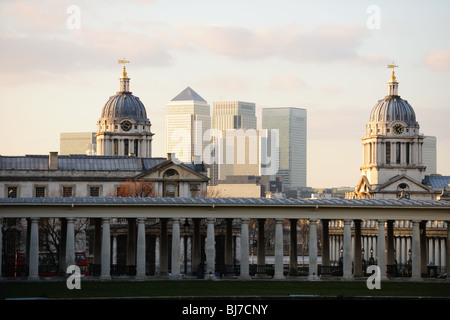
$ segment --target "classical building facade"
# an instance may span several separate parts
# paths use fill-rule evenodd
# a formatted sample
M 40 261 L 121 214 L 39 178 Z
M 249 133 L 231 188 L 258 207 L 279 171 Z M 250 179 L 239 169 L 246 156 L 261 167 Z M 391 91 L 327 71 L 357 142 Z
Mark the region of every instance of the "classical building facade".
M 399 94 L 398 83 L 394 71 L 395 65 L 388 65 L 393 70 L 390 79 L 387 85 L 388 91 L 384 99 L 379 100 L 372 109 L 369 120 L 366 126 L 366 135 L 362 138 L 363 150 L 363 164 L 360 169 L 361 177 L 353 192 L 347 193 L 347 198 L 363 198 L 394 199 L 400 197 L 415 199 L 435 199 L 442 191 L 442 187 L 436 187 L 427 180 L 425 175 L 426 167 L 425 162 L 433 163 L 431 154 L 424 162 L 424 143 L 425 137 L 420 131 L 420 127 L 414 110 L 407 100 L 402 99 Z M 435 146 L 434 148 L 434 165 L 435 161 Z M 450 177 L 447 177 L 448 183 L 450 183 Z
M 40 198 L 109 197 L 134 197 L 138 196 L 157 197 L 197 197 L 206 195 L 208 180 L 206 168 L 201 162 L 195 164 L 191 162 L 181 163 L 172 159 L 172 154 L 168 154 L 167 158 L 151 157 L 151 144 L 152 140 L 151 125 L 144 106 L 137 97 L 132 95 L 129 89 L 129 80 L 124 66 L 120 84 L 120 91 L 109 99 L 102 110 L 101 116 L 97 123 L 97 131 L 96 135 L 98 155 L 75 154 L 61 155 L 56 152 L 51 152 L 47 155 L 0 156 L 0 198 Z M 6 236 L 5 241 L 9 244 L 3 253 L 10 259 L 14 259 L 16 252 L 25 250 L 24 244 L 27 237 L 23 227 L 28 224 L 22 218 L 7 222 L 13 226 L 14 231 Z M 50 249 L 56 249 L 54 244 Z

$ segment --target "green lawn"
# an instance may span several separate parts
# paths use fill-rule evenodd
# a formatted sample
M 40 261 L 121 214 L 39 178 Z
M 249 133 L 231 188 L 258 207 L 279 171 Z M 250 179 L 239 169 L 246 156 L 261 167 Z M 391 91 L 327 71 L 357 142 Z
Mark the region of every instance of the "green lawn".
M 147 281 L 143 282 L 127 281 L 116 281 L 106 282 L 81 280 L 81 290 L 68 290 L 64 281 L 56 282 L 24 282 L 6 281 L 0 282 L 0 299 L 11 298 L 24 298 L 31 297 L 54 298 L 127 297 L 160 297 L 189 296 L 202 297 L 219 296 L 223 297 L 230 296 L 254 296 L 263 297 L 276 296 L 287 297 L 291 295 L 312 295 L 346 297 L 369 296 L 398 296 L 421 297 L 450 297 L 450 283 L 441 282 L 437 283 L 382 282 L 381 289 L 369 290 L 364 282 L 317 281 L 313 282 L 303 281 L 193 281 L 186 280 L 180 281 Z

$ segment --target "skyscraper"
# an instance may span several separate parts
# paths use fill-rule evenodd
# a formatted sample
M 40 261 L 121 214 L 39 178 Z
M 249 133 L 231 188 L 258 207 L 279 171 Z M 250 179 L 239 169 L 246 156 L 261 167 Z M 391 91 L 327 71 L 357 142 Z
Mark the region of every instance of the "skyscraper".
M 262 129 L 279 129 L 279 169 L 276 175 L 283 177 L 283 183 L 284 187 L 307 187 L 307 114 L 306 109 L 291 107 L 275 107 L 271 108 L 262 108 Z
M 210 174 L 211 184 L 215 185 L 218 180 L 225 180 L 227 176 L 240 175 L 260 175 L 259 151 L 260 141 L 257 129 L 257 122 L 254 103 L 238 101 L 222 101 L 213 103 L 213 109 L 212 128 L 216 130 L 216 135 L 213 139 L 216 155 L 215 162 L 210 165 Z
M 209 140 L 204 140 L 205 132 L 210 129 L 211 125 L 210 107 L 208 103 L 190 87 L 188 87 L 171 100 L 167 106 L 166 129 L 166 152 L 175 154 L 175 157 L 182 162 L 193 162 L 200 163 L 203 158 L 203 151 L 210 142 Z

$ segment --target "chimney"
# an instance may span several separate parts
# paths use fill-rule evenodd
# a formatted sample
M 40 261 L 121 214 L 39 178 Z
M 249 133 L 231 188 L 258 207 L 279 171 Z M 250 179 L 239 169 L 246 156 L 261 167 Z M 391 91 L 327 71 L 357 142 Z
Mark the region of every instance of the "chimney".
M 167 153 L 167 160 L 172 160 L 173 159 L 174 153 Z
M 49 155 L 49 170 L 58 170 L 58 152 L 50 152 Z

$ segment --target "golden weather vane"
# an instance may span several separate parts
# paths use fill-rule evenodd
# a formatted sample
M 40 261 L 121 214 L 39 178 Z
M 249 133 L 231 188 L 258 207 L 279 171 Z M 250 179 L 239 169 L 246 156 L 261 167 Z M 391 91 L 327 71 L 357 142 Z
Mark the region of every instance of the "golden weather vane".
M 127 77 L 126 68 L 126 66 L 125 68 L 126 63 L 130 63 L 130 61 L 129 60 L 125 60 L 125 58 L 121 59 L 119 59 L 118 62 L 119 64 L 123 64 L 123 70 L 122 75 L 125 79 Z
M 396 78 L 394 72 L 395 68 L 398 68 L 399 66 L 394 64 L 394 61 L 392 64 L 388 65 L 387 64 L 387 68 L 391 68 L 392 69 L 391 82 L 396 82 Z

